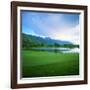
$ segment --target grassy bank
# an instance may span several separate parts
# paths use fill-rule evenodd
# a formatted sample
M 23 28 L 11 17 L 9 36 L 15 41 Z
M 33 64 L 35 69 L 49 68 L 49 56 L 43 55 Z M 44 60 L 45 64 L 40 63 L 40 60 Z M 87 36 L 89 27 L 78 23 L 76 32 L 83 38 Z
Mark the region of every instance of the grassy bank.
M 79 54 L 77 53 L 65 53 L 67 54 L 59 53 L 51 52 L 43 51 L 45 52 L 41 51 L 34 51 L 24 50 L 21 52 L 22 60 L 22 76 L 25 77 L 39 77 L 54 76 L 60 76 L 64 75 L 62 76 L 69 75 L 78 75 L 79 73 Z

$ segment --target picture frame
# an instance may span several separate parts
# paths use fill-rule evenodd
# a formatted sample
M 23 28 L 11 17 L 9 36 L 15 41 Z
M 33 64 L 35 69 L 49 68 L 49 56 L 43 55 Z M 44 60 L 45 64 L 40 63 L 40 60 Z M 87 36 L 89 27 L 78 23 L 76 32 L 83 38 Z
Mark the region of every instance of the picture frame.
M 87 84 L 87 60 L 87 6 L 79 5 L 74 5 L 58 4 L 42 3 L 28 2 L 24 2 L 12 1 L 11 4 L 11 87 L 12 89 L 19 88 L 25 88 L 40 87 L 55 86 L 74 85 Z M 70 47 L 68 48 L 76 47 L 80 47 L 80 51 L 78 55 L 74 54 L 78 57 L 78 66 L 73 67 L 74 66 L 76 62 L 72 64 L 73 66 L 69 74 L 69 70 L 65 75 L 64 73 L 66 69 L 63 68 L 63 70 L 61 69 L 62 67 L 57 70 L 56 70 L 57 68 L 53 66 L 51 71 L 50 67 L 51 67 L 49 63 L 49 65 L 48 68 L 45 67 L 46 70 L 47 68 L 48 69 L 46 72 L 44 69 L 42 65 L 43 65 L 42 63 L 40 67 L 36 67 L 32 66 L 32 68 L 31 68 L 25 64 L 26 65 L 24 68 L 23 64 L 27 62 L 28 59 L 24 57 L 24 53 L 27 57 L 26 52 L 28 51 L 24 51 L 22 50 L 26 50 L 29 48 L 32 52 L 27 55 L 29 55 L 33 54 L 34 56 L 31 56 L 29 57 L 34 57 L 41 54 L 40 58 L 38 60 L 42 59 L 39 63 L 43 60 L 45 64 L 46 63 L 48 62 L 44 61 L 44 57 L 46 59 L 49 56 L 45 56 L 50 54 L 51 56 L 50 58 L 54 56 L 54 53 L 52 56 L 51 53 L 51 51 L 47 54 L 47 50 L 42 49 L 43 47 L 45 48 L 47 47 L 51 49 L 53 54 L 53 50 L 50 48 L 53 47 L 55 48 L 54 51 L 55 55 L 57 55 L 55 61 L 57 61 L 58 55 L 59 57 L 57 47 L 61 48 L 61 47 L 65 48 Z M 33 37 L 38 39 L 40 38 L 44 38 L 41 40 L 45 40 L 47 41 L 48 39 L 53 40 L 51 38 L 55 37 L 56 40 L 59 37 L 58 34 L 56 36 L 51 34 L 54 34 L 52 33 L 59 33 L 62 38 L 62 39 L 66 37 L 61 35 L 66 35 L 67 35 L 66 40 L 70 40 L 71 36 L 72 33 L 73 35 L 72 38 L 74 38 L 74 29 L 72 29 L 68 34 L 64 32 L 60 33 L 58 29 L 52 31 L 52 29 L 50 26 L 50 25 L 54 28 L 60 26 L 59 28 L 61 28 L 62 26 L 63 31 L 64 31 L 63 27 L 65 27 L 69 28 L 67 30 L 71 29 L 69 27 L 76 25 L 76 20 L 79 21 L 80 28 L 79 26 L 75 36 L 75 37 L 79 37 L 79 46 L 77 45 L 70 44 L 65 46 L 65 44 L 63 45 L 59 45 L 55 42 L 53 46 L 48 45 L 46 46 L 42 44 L 41 44 L 37 46 L 33 45 L 28 47 L 25 42 L 24 44 L 23 38 L 27 37 L 31 38 L 29 35 L 25 36 L 21 33 L 24 33 L 22 32 L 29 33 L 23 30 L 27 28 L 23 28 L 25 24 L 27 27 L 28 23 L 30 27 L 29 27 L 31 31 L 29 32 L 32 36 Z M 59 22 L 58 20 L 60 19 L 60 15 L 65 17 L 62 19 L 61 17 L 62 23 Z M 32 64 L 31 60 L 30 58 L 30 63 L 29 65 L 37 65 L 38 61 L 36 64 L 35 62 Z M 42 50 L 40 52 L 38 50 L 34 49 L 37 47 Z M 49 27 L 48 25 L 49 28 L 47 32 L 46 28 L 48 23 Z M 35 29 L 36 26 L 37 31 L 34 31 L 34 34 L 32 29 Z M 42 20 L 44 24 L 40 23 L 40 20 Z M 33 40 L 34 44 L 36 41 L 35 42 L 32 38 L 30 44 Z M 72 56 L 73 59 L 71 60 L 74 60 L 75 56 Z M 55 63 L 58 67 L 62 64 L 58 65 Z M 43 26 L 44 25 L 43 29 L 42 27 L 41 29 L 41 25 Z M 43 57 L 43 55 L 41 52 L 45 53 L 44 54 L 44 55 Z M 42 33 L 42 28 L 43 30 L 45 28 L 45 29 Z M 53 68 L 54 67 L 56 71 L 55 72 Z M 79 28 L 80 30 L 80 32 L 78 32 Z M 73 42 L 75 39 L 72 39 L 72 40 Z M 52 71 L 53 73 L 48 73 Z M 35 73 L 31 75 L 30 73 Z M 40 25 L 40 29 L 38 26 Z M 23 61 L 25 58 L 25 62 Z M 51 23 L 54 22 L 55 20 L 55 23 Z M 40 36 L 36 35 L 37 34 L 40 34 L 38 35 Z M 41 36 L 39 35 L 43 35 L 44 36 Z M 25 74 L 28 73 L 29 71 L 29 74 Z M 37 54 L 38 52 L 39 52 L 39 54 Z M 69 57 L 69 55 L 66 56 Z M 62 59 L 64 57 L 63 55 Z M 34 58 L 32 60 L 33 62 Z M 67 26 L 63 26 L 64 25 L 65 25 Z M 36 36 L 34 37 L 35 34 Z M 70 36 L 69 38 L 67 37 Z M 61 54 L 64 55 L 66 54 Z M 67 60 L 68 62 L 68 57 Z M 69 65 L 70 67 L 70 62 Z M 78 71 L 77 68 L 77 67 L 78 67 Z M 50 71 L 48 71 L 49 70 L 50 68 Z M 26 70 L 25 72 L 23 71 Z M 39 70 L 40 70 L 42 71 L 38 71 Z M 74 18 L 75 16 L 75 20 Z M 27 66 L 27 70 L 26 68 Z M 62 75 L 61 73 L 62 71 Z

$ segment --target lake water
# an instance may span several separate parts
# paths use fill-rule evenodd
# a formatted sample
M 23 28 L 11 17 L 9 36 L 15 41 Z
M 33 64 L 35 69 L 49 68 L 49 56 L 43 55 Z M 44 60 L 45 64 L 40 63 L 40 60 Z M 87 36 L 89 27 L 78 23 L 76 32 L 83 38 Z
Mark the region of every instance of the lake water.
M 43 51 L 56 52 L 69 53 L 80 53 L 80 49 L 78 48 L 32 48 L 31 50 L 39 51 Z

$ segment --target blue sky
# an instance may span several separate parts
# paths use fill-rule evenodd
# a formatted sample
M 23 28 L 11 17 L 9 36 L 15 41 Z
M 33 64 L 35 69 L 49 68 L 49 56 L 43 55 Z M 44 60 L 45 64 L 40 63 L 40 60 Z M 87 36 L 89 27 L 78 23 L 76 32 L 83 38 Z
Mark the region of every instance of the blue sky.
M 49 13 L 41 12 L 25 11 L 21 11 L 22 19 L 22 31 L 23 33 L 37 36 L 45 37 L 49 37 L 53 39 L 64 40 L 66 40 L 76 44 L 79 44 L 80 42 L 80 29 L 79 18 L 80 14 L 72 14 L 68 13 L 70 14 L 64 13 Z

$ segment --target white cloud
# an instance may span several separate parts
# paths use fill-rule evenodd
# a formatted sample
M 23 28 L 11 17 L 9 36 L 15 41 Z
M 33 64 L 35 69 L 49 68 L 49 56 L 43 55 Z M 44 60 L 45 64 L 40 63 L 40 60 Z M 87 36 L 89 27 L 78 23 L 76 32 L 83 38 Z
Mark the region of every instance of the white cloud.
M 58 29 L 58 33 L 57 31 L 53 37 L 56 39 L 65 40 L 67 40 L 75 44 L 80 44 L 80 25 L 77 25 L 77 26 L 70 28 L 62 28 L 62 32 L 60 29 L 60 33 Z
M 47 36 L 52 38 L 55 39 L 62 40 L 66 40 L 71 42 L 75 44 L 80 44 L 80 25 L 77 25 L 77 26 L 70 28 L 64 28 L 66 27 L 62 28 L 62 31 L 61 28 L 54 29 L 56 28 L 52 29 L 53 28 L 50 29 L 50 28 L 45 31 L 48 31 L 48 34 Z M 50 33 L 49 31 L 49 29 L 51 31 Z
M 62 40 L 66 40 L 71 42 L 75 44 L 80 44 L 80 24 L 77 25 L 72 27 L 73 26 L 68 25 L 68 23 L 65 23 L 62 18 L 62 15 L 58 17 L 58 15 L 51 15 L 49 14 L 47 18 L 44 18 L 40 20 L 40 17 L 39 19 L 37 15 L 37 21 L 36 18 L 33 18 L 33 22 L 35 25 L 36 26 L 40 29 L 38 30 L 32 30 L 34 31 L 33 34 L 34 32 L 38 35 L 43 36 L 50 37 L 54 39 Z

